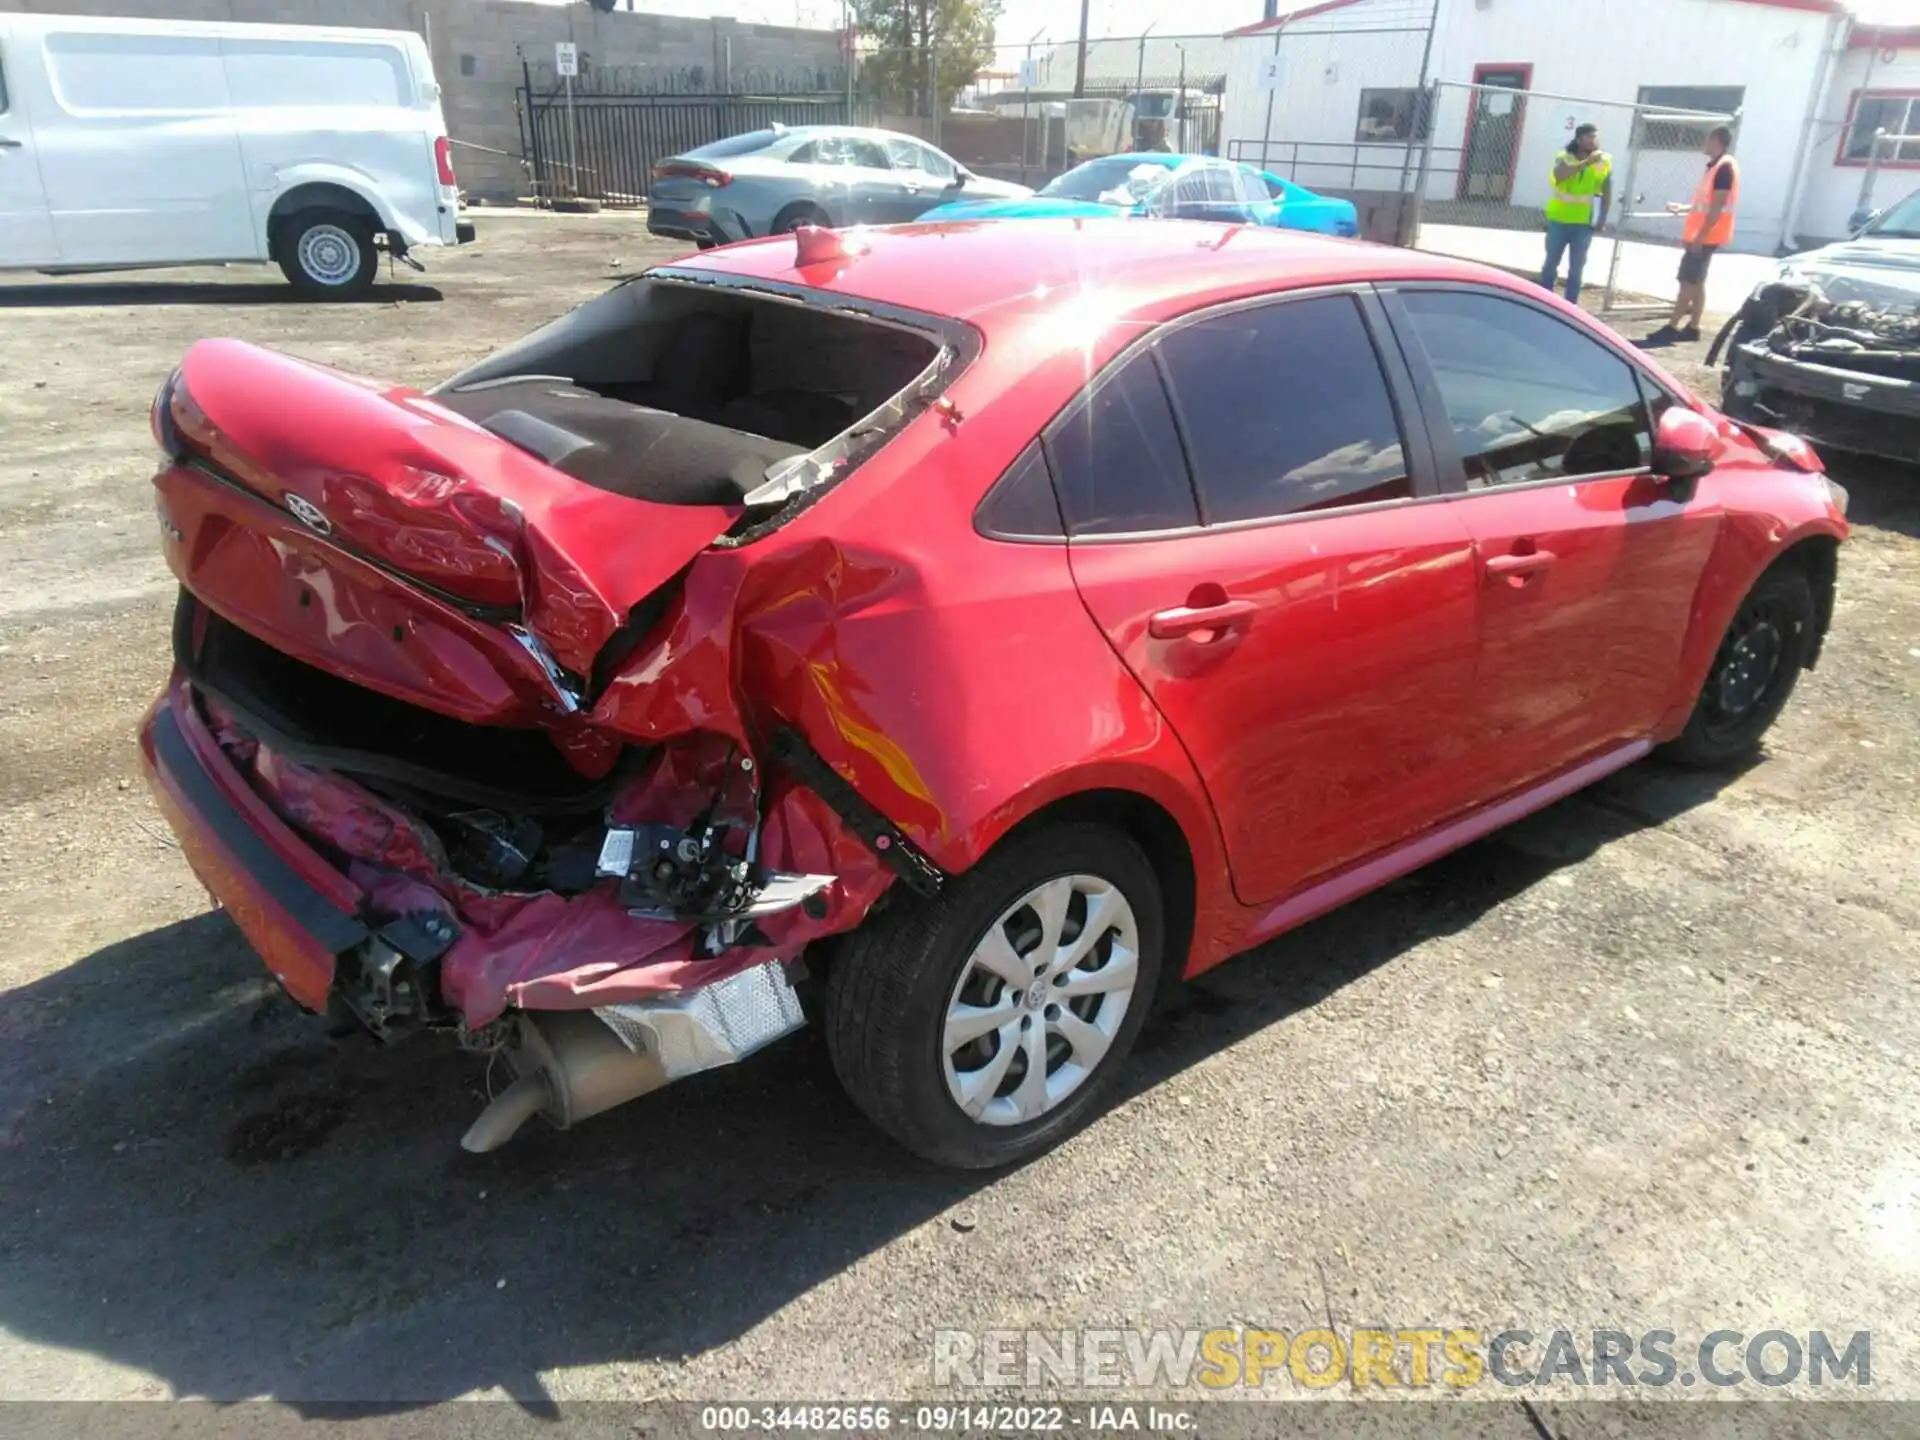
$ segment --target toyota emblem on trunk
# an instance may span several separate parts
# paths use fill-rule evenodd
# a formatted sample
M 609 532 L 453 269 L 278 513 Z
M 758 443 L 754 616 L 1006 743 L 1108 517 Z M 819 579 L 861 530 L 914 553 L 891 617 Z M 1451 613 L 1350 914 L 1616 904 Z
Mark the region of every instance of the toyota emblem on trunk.
M 326 535 L 331 533 L 331 522 L 320 508 L 302 496 L 295 494 L 289 494 L 284 497 L 288 510 L 306 526 L 319 534 Z

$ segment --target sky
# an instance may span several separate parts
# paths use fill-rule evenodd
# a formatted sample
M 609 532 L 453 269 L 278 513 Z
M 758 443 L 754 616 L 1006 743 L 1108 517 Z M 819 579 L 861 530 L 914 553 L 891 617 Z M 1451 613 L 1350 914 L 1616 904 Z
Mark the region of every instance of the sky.
M 1260 21 L 1263 13 L 1261 0 L 1185 0 L 1176 19 L 1169 15 L 1166 0 L 1092 0 L 1089 35 L 1137 35 L 1152 24 L 1156 33 L 1219 35 L 1231 28 Z M 652 13 L 697 16 L 717 15 L 745 21 L 837 29 L 842 24 L 840 0 L 637 0 L 633 8 Z M 1022 45 L 1037 32 L 1044 30 L 1046 41 L 1062 42 L 1077 36 L 1080 0 L 1005 0 L 997 38 L 1004 45 Z
M 1262 19 L 1262 0 L 1186 0 L 1172 16 L 1165 0 L 1092 0 L 1089 30 L 1091 37 L 1138 35 L 1151 25 L 1157 34 L 1217 34 Z M 635 0 L 635 8 L 656 13 L 729 16 L 748 21 L 836 29 L 842 24 L 840 0 Z M 1076 37 L 1079 18 L 1079 0 L 1005 0 L 997 38 L 1003 46 L 1022 46 L 1038 32 L 1043 42 L 1059 43 Z M 1851 7 L 1861 24 L 1920 24 L 1920 0 L 1854 0 Z M 1528 0 L 1528 3 L 1557 4 L 1562 0 Z M 1281 8 L 1292 8 L 1307 1 L 1294 0 Z

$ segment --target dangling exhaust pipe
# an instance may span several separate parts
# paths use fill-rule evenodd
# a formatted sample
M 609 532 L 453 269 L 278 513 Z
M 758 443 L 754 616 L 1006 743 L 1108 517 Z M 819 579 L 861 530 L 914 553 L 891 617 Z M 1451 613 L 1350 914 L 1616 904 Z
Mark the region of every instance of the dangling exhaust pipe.
M 481 1154 L 499 1148 L 537 1113 L 561 1129 L 666 1085 L 671 1077 L 656 1054 L 632 1050 L 592 1011 L 543 1013 L 537 1020 L 529 1014 L 520 1016 L 518 1042 L 507 1053 L 518 1079 L 490 1103 L 462 1137 L 462 1149 Z
M 804 1015 L 785 966 L 776 959 L 695 991 L 591 1011 L 553 1011 L 519 1016 L 517 1038 L 506 1054 L 517 1078 L 477 1118 L 460 1141 L 465 1150 L 479 1154 L 499 1148 L 536 1114 L 562 1129 L 691 1074 L 734 1062 L 804 1025 Z

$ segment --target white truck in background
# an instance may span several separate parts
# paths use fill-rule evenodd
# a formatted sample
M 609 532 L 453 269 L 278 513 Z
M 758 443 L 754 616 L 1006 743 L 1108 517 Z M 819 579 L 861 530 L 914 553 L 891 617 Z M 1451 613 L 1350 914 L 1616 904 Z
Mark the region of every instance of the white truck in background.
M 0 267 L 61 273 L 252 261 L 275 261 L 298 291 L 313 298 L 355 298 L 375 283 L 381 248 L 418 268 L 413 250 L 471 240 L 473 227 L 462 221 L 439 89 L 424 41 L 411 32 L 0 13 Z

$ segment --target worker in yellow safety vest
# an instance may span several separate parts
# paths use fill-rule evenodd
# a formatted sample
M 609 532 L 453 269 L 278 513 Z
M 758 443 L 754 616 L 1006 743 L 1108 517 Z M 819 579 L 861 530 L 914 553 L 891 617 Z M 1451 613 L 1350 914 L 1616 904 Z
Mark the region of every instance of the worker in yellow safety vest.
M 1611 203 L 1611 159 L 1599 146 L 1598 126 L 1587 122 L 1577 126 L 1571 146 L 1555 156 L 1548 200 L 1545 207 L 1547 224 L 1546 257 L 1538 282 L 1544 289 L 1553 290 L 1563 255 L 1569 257 L 1564 294 L 1569 303 L 1578 302 L 1586 259 L 1595 231 L 1604 226 Z
M 1706 301 L 1705 282 L 1714 253 L 1733 240 L 1740 187 L 1739 163 L 1729 153 L 1734 134 L 1728 126 L 1716 126 L 1703 144 L 1706 166 L 1690 202 L 1668 204 L 1668 213 L 1686 217 L 1683 232 L 1684 249 L 1678 272 L 1678 293 L 1671 317 L 1666 324 L 1639 343 L 1644 347 L 1699 340 Z

